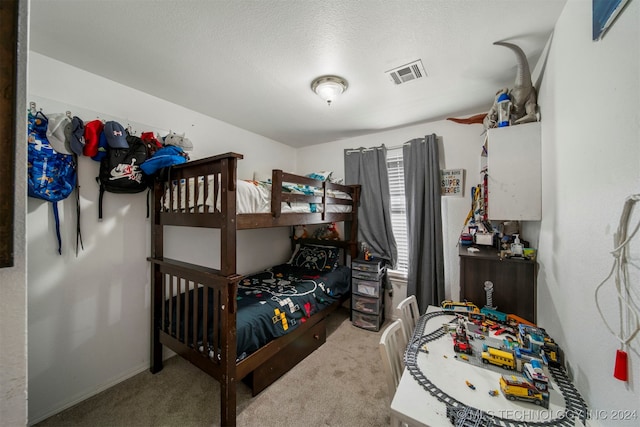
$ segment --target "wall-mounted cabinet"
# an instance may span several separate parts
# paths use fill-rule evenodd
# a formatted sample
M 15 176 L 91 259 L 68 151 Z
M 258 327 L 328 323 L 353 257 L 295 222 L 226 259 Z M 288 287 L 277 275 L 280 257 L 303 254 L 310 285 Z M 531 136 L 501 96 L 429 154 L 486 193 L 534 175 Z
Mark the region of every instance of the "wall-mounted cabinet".
M 488 219 L 493 220 L 541 220 L 541 131 L 540 122 L 529 123 L 499 128 L 488 129 L 487 155 L 488 177 Z

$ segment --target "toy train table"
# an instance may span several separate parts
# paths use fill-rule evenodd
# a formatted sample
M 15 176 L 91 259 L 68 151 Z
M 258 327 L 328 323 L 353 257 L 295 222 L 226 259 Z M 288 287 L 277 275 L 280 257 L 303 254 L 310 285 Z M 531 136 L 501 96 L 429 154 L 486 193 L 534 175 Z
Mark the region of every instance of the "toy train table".
M 471 322 L 464 317 L 447 310 L 430 310 L 425 315 L 421 316 L 405 353 L 406 368 L 417 382 L 435 398 L 446 405 L 446 416 L 455 426 L 501 426 L 505 427 L 540 426 L 574 426 L 577 418 L 584 423 L 588 415 L 587 405 L 569 379 L 561 363 L 550 363 L 537 351 L 528 351 L 516 332 L 498 335 Z M 515 356 L 515 363 L 504 356 L 507 352 Z M 500 349 L 494 352 L 489 349 Z

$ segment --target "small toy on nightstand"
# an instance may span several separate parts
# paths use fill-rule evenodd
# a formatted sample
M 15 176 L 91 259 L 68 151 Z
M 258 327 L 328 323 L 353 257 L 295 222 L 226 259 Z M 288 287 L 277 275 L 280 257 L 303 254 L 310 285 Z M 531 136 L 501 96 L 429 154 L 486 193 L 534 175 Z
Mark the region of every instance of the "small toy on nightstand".
M 372 260 L 373 257 L 366 243 L 363 242 L 361 245 L 362 248 L 363 258 L 365 261 L 369 261 Z

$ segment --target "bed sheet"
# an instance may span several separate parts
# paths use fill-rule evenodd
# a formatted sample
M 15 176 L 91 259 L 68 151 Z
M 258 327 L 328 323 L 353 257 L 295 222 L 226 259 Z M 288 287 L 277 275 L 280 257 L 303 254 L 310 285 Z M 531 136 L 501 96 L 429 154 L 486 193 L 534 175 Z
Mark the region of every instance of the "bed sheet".
M 210 212 L 213 208 L 213 179 L 209 176 L 206 198 L 205 194 L 204 177 L 199 177 L 197 187 L 194 178 L 190 178 L 187 192 L 186 180 L 182 180 L 179 185 L 174 186 L 172 197 L 166 192 L 162 202 L 165 210 L 169 210 L 170 206 L 172 211 L 189 209 L 191 212 L 194 208 L 201 212 L 205 211 L 203 206 L 208 206 Z M 271 183 L 262 181 L 242 180 L 237 180 L 236 201 L 236 209 L 238 214 L 257 213 L 271 213 Z M 323 204 L 297 202 L 293 203 L 283 202 L 282 207 L 282 213 L 322 213 Z M 290 183 L 283 183 L 283 189 L 288 192 L 299 194 L 322 196 L 322 189 L 313 187 L 301 186 Z M 336 213 L 352 211 L 350 205 L 335 205 L 328 205 L 328 212 Z M 350 195 L 344 192 L 328 189 L 326 194 L 331 197 L 350 200 Z M 220 201 L 218 197 L 215 209 L 220 210 Z
M 246 276 L 238 284 L 236 328 L 237 332 L 237 359 L 241 360 L 269 342 L 294 330 L 306 321 L 311 316 L 329 306 L 343 295 L 348 294 L 351 286 L 350 267 L 340 266 L 330 272 L 321 272 L 292 266 L 288 264 L 282 264 L 258 273 Z M 188 318 L 187 333 L 191 335 L 193 314 L 192 309 L 193 293 L 198 291 L 198 318 L 202 319 L 203 311 L 202 303 L 204 288 L 189 291 L 190 308 Z M 174 319 L 168 319 L 169 309 L 165 310 L 172 333 L 176 335 L 176 325 L 182 338 L 185 329 L 183 324 L 175 319 L 176 297 L 171 300 L 173 307 Z M 213 319 L 213 298 L 211 293 L 209 300 L 208 321 L 211 326 Z M 197 330 L 200 347 L 202 342 L 202 327 Z M 184 297 L 180 303 L 184 311 Z M 209 348 L 209 353 L 212 357 L 214 352 Z M 208 342 L 212 342 L 213 338 L 209 336 Z

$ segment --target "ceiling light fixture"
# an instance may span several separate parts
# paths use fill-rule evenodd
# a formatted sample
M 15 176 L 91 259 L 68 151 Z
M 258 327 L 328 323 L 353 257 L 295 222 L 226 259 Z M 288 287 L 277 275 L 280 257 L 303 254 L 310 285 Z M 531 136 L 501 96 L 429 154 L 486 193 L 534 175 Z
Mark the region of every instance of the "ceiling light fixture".
M 348 84 L 346 80 L 337 76 L 328 75 L 316 78 L 311 84 L 311 89 L 319 96 L 326 101 L 329 106 L 336 97 L 344 92 L 348 88 Z

